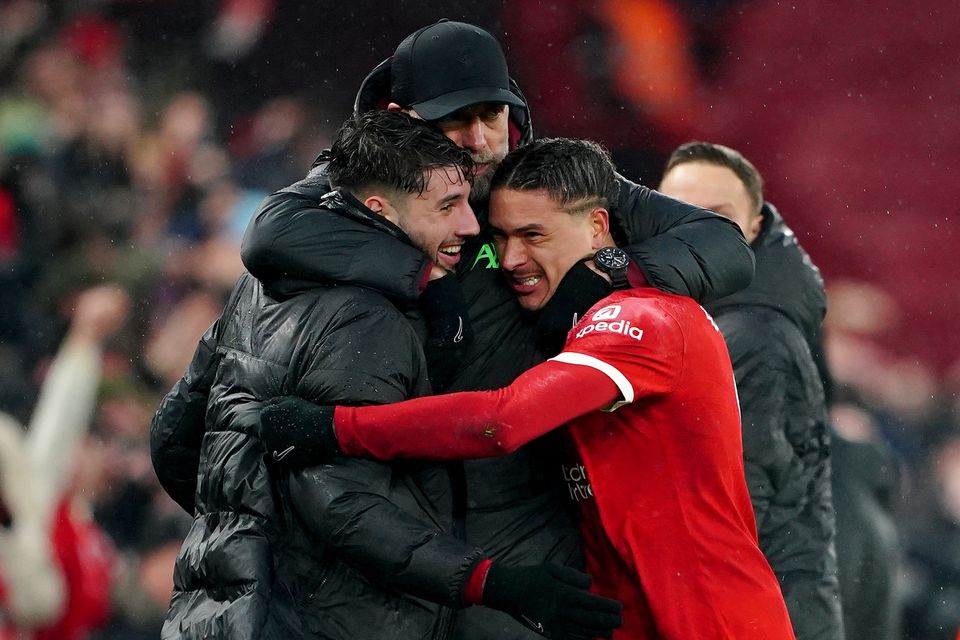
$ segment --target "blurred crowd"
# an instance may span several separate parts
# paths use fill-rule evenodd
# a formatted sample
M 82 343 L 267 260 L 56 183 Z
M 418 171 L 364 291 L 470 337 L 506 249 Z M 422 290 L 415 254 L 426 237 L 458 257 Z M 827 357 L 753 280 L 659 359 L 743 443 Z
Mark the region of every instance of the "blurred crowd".
M 0 4 L 0 410 L 34 430 L 57 365 L 64 363 L 79 331 L 93 347 L 99 364 L 76 373 L 91 383 L 89 420 L 77 409 L 70 418 L 83 421 L 73 439 L 55 430 L 66 478 L 52 503 L 48 526 L 69 511 L 72 530 L 87 533 L 53 542 L 54 565 L 67 576 L 58 583 L 66 593 L 43 614 L 21 616 L 4 587 L 1 638 L 18 624 L 49 629 L 78 606 L 88 612 L 47 637 L 116 639 L 156 637 L 170 597 L 173 560 L 191 519 L 160 490 L 149 459 L 149 421 L 159 399 L 182 374 L 200 335 L 216 319 L 225 296 L 243 269 L 237 248 L 259 199 L 301 177 L 347 110 L 362 70 L 327 103 L 316 99 L 327 85 L 296 92 L 279 79 L 248 89 L 237 66 L 283 30 L 284 1 L 179 2 L 2 0 Z M 922 362 L 885 352 L 874 338 L 898 321 L 898 304 L 881 290 L 857 281 L 830 282 L 826 354 L 833 374 L 831 415 L 838 435 L 834 461 L 839 521 L 847 509 L 868 509 L 875 540 L 840 536 L 840 566 L 862 590 L 886 585 L 901 605 L 888 613 L 907 639 L 954 638 L 960 622 L 960 370 L 938 376 Z M 518 2 L 503 23 L 540 29 L 526 38 L 507 36 L 508 54 L 532 102 L 552 91 L 562 105 L 562 87 L 548 86 L 550 58 L 524 48 L 548 38 L 568 43 L 589 70 L 608 69 L 604 92 L 578 102 L 575 110 L 543 109 L 541 133 L 590 136 L 610 145 L 627 171 L 653 184 L 663 154 L 677 141 L 675 113 L 691 98 L 687 80 L 700 62 L 675 49 L 698 34 L 698 24 L 679 21 L 681 11 L 719 12 L 722 2 L 650 2 L 608 2 L 590 18 L 586 32 L 560 10 L 538 21 L 524 18 L 538 3 Z M 673 82 L 629 84 L 616 65 L 588 65 L 599 50 L 622 66 L 658 51 L 660 64 L 675 70 Z M 612 115 L 628 104 L 647 124 L 633 140 L 619 140 Z M 627 29 L 640 5 L 660 21 L 655 44 L 647 34 Z M 382 46 L 365 56 L 376 63 L 411 29 L 401 22 L 382 35 Z M 5 545 L 13 530 L 9 470 L 1 469 Z M 57 548 L 82 538 L 102 552 L 65 555 Z M 890 569 L 885 577 L 871 571 L 869 545 Z M 496 16 L 459 15 L 489 27 Z M 697 51 L 707 57 L 713 40 L 704 36 Z M 297 60 L 273 59 L 303 73 Z M 417 27 L 432 18 L 413 12 Z M 95 564 L 88 574 L 71 565 Z M 72 610 L 68 603 L 89 596 Z

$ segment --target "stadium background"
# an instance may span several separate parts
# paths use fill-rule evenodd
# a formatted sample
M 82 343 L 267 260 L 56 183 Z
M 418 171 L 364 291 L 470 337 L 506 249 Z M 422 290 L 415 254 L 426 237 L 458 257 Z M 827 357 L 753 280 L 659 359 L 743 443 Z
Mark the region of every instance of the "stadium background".
M 98 410 L 83 448 L 76 491 L 119 550 L 112 622 L 94 638 L 152 637 L 162 613 L 168 573 L 185 522 L 151 475 L 146 434 L 157 398 L 176 380 L 241 268 L 236 247 L 259 198 L 299 177 L 349 112 L 360 80 L 408 33 L 442 16 L 488 27 L 504 43 L 512 73 L 528 96 L 537 134 L 593 138 L 609 146 L 624 173 L 655 187 L 664 158 L 675 145 L 696 137 L 743 150 L 766 178 L 768 198 L 778 206 L 824 274 L 830 294 L 828 353 L 838 384 L 837 428 L 852 439 L 874 443 L 895 460 L 882 474 L 903 549 L 897 584 L 904 606 L 904 638 L 939 638 L 937 627 L 960 628 L 960 331 L 960 270 L 954 269 L 960 161 L 960 12 L 947 0 L 912 3 L 810 0 L 799 2 L 708 0 L 317 1 L 259 0 L 4 0 L 0 2 L 0 408 L 26 421 L 47 366 L 66 330 L 76 293 L 105 281 L 124 288 L 134 305 L 123 330 L 108 343 Z

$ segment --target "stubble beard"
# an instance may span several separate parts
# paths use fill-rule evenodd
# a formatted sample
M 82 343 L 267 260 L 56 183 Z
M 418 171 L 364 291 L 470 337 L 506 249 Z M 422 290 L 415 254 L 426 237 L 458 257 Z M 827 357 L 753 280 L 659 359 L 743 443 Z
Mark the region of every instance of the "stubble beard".
M 484 175 L 476 177 L 472 181 L 469 199 L 472 205 L 486 205 L 490 192 L 490 188 L 493 170 L 492 169 Z
M 503 158 L 492 155 L 487 156 L 473 158 L 474 162 L 479 163 L 485 163 L 489 164 L 486 172 L 482 175 L 473 177 L 469 199 L 472 205 L 481 205 L 485 207 L 489 198 L 492 179 L 495 172 Z

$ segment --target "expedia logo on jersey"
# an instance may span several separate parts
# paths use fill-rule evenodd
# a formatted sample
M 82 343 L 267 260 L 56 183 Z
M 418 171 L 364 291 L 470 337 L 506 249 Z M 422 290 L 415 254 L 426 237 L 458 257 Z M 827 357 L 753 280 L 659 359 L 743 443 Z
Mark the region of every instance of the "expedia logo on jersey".
M 572 466 L 561 464 L 561 467 L 564 479 L 567 484 L 570 499 L 575 502 L 594 498 L 591 484 L 589 482 L 584 465 L 579 463 Z
M 581 328 L 576 334 L 576 338 L 581 338 L 593 332 L 599 332 L 615 333 L 623 335 L 639 341 L 643 335 L 643 330 L 637 327 L 633 326 L 629 320 L 615 320 L 619 317 L 621 310 L 621 305 L 610 305 L 597 311 L 591 318 L 591 323 Z

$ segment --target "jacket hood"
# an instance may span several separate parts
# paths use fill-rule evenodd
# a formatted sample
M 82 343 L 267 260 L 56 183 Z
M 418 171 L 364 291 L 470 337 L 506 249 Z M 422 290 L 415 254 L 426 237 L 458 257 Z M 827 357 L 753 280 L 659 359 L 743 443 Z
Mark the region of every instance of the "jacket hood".
M 324 208 L 371 227 L 377 230 L 392 236 L 412 246 L 414 246 L 408 235 L 399 227 L 386 218 L 375 213 L 369 209 L 352 194 L 343 190 L 336 189 L 322 196 L 321 203 Z
M 354 106 L 354 113 L 358 114 L 376 109 L 385 109 L 390 102 L 391 82 L 391 66 L 392 58 L 387 58 L 373 69 L 362 82 L 355 99 Z M 531 118 L 527 101 L 516 82 L 510 78 L 510 90 L 524 103 L 524 107 L 510 107 L 510 150 L 525 145 L 533 140 L 533 131 Z
M 797 324 L 809 341 L 819 334 L 819 329 L 826 312 L 826 297 L 823 280 L 819 271 L 803 248 L 799 244 L 795 235 L 772 204 L 765 202 L 762 211 L 764 217 L 760 234 L 752 245 L 756 260 L 756 269 L 753 281 L 747 288 L 710 304 L 708 308 L 715 316 L 735 306 L 758 305 L 775 309 Z

